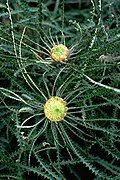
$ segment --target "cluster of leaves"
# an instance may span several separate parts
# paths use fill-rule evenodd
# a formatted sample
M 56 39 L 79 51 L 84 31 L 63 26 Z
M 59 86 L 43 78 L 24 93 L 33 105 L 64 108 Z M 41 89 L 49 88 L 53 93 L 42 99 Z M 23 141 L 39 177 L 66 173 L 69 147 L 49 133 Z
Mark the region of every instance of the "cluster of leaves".
M 55 1 L 49 0 L 45 1 L 41 0 L 14 0 L 11 2 L 1 2 L 0 7 L 1 12 L 0 17 L 0 39 L 1 43 L 0 48 L 0 118 L 0 130 L 1 134 L 0 139 L 0 178 L 3 179 L 7 178 L 20 180 L 33 178 L 34 179 L 40 178 L 61 180 L 68 179 L 70 173 L 71 178 L 79 179 L 112 179 L 110 180 L 119 179 L 120 175 L 120 114 L 120 72 L 120 13 L 119 15 L 120 4 L 119 0 L 91 1 L 76 1 L 69 0 Z M 54 96 L 59 94 L 63 99 L 65 98 L 68 104 L 68 114 L 63 121 L 57 123 L 51 122 L 44 117 L 43 106 L 47 100 L 43 97 L 49 98 L 49 94 Z M 49 45 L 50 47 L 52 42 L 65 42 L 67 47 L 74 50 L 73 55 L 66 61 L 62 63 L 58 63 L 48 59 L 46 51 Z M 21 125 L 26 120 L 25 128 L 21 129 Z M 34 126 L 33 124 L 39 124 Z

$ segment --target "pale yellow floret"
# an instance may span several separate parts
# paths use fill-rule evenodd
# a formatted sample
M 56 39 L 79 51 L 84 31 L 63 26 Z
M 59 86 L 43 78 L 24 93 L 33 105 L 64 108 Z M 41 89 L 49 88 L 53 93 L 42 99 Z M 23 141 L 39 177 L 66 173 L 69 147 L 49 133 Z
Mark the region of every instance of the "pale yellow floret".
M 66 101 L 65 101 L 61 98 L 57 97 L 53 97 L 51 98 L 45 103 L 44 108 L 44 112 L 46 117 L 50 120 L 55 122 L 60 121 L 62 121 L 66 115 L 67 113 L 68 107 L 67 109 L 66 103 L 67 105 Z
M 64 45 L 62 44 L 58 44 L 60 45 L 56 45 L 52 47 L 50 54 L 52 59 L 58 62 L 64 61 L 64 60 L 68 58 L 69 54 L 70 53 L 68 48 Z

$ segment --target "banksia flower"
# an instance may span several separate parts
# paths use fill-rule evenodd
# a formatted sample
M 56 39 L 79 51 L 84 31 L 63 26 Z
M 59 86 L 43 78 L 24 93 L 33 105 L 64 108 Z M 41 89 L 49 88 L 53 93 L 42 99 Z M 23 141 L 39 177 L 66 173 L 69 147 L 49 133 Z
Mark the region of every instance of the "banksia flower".
M 52 59 L 58 62 L 64 61 L 64 60 L 68 58 L 70 52 L 68 48 L 64 45 L 62 44 L 58 44 L 60 45 L 54 45 L 51 49 L 51 53 L 50 54 Z
M 53 97 L 51 98 L 45 103 L 44 108 L 44 112 L 46 117 L 50 120 L 55 122 L 60 121 L 62 121 L 66 115 L 68 108 L 66 106 L 66 101 L 65 101 L 61 98 L 57 97 Z
M 74 44 L 70 47 L 67 47 L 66 43 L 65 42 L 65 37 L 62 36 L 60 41 L 57 36 L 53 36 L 53 38 L 50 32 L 49 36 L 46 37 L 48 38 L 44 38 L 47 36 L 43 37 L 40 37 L 41 42 L 42 40 L 43 45 L 39 44 L 37 44 L 39 48 L 40 46 L 40 50 L 39 54 L 37 49 L 36 53 L 34 50 L 33 52 L 39 61 L 36 62 L 40 62 L 46 64 L 50 64 L 54 61 L 57 62 L 62 63 L 69 60 L 75 59 L 76 55 L 82 50 L 80 48 L 77 52 L 77 48 L 75 47 L 78 47 L 79 43 Z M 64 37 L 64 42 L 63 40 Z
M 67 153 L 72 157 L 70 153 L 73 147 L 71 148 L 71 142 L 69 143 L 67 135 L 68 131 L 73 133 L 77 136 L 83 133 L 83 135 L 87 136 L 87 134 L 83 132 L 80 128 L 81 125 L 85 126 L 85 123 L 81 119 L 81 112 L 80 107 L 74 106 L 74 101 L 81 93 L 81 87 L 76 86 L 75 78 L 74 74 L 68 72 L 67 77 L 65 77 L 66 73 L 66 66 L 57 72 L 53 83 L 52 90 L 50 84 L 46 82 L 47 78 L 50 75 L 44 73 L 42 78 L 43 86 L 41 86 L 41 90 L 28 74 L 24 74 L 25 80 L 29 80 L 28 84 L 32 89 L 34 93 L 32 94 L 29 90 L 27 94 L 19 95 L 12 91 L 4 88 L 0 88 L 3 94 L 11 98 L 23 103 L 22 107 L 16 112 L 20 113 L 26 113 L 25 118 L 20 124 L 16 117 L 16 122 L 22 141 L 25 141 L 25 143 L 29 143 L 31 147 L 29 155 L 29 164 L 31 157 L 33 148 L 39 137 L 44 138 L 50 146 L 56 149 L 57 146 L 59 146 L 66 149 Z M 61 84 L 57 83 L 62 72 L 64 75 L 62 79 L 63 82 Z M 68 90 L 72 83 L 73 91 L 69 93 Z M 35 93 L 34 98 L 32 95 Z M 80 139 L 83 136 L 79 136 Z M 46 138 L 46 134 L 47 136 L 49 138 Z M 45 78 L 46 75 L 46 80 Z M 24 132 L 24 137 L 23 135 Z

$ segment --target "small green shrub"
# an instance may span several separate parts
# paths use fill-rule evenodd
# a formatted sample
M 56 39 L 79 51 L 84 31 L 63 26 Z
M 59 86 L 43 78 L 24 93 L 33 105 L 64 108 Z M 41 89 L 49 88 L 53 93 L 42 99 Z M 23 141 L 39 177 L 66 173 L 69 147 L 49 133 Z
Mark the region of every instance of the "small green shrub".
M 61 1 L 25 0 L 14 0 L 11 2 L 1 2 L 0 7 L 1 11 L 0 20 L 0 39 L 1 43 L 0 48 L 0 126 L 0 179 L 16 179 L 21 180 L 26 179 L 50 179 L 63 180 L 71 178 L 80 180 L 99 179 L 115 180 L 120 178 L 120 127 L 120 85 L 120 24 L 120 16 L 119 12 L 120 4 L 119 0 L 91 1 Z M 64 49 L 57 49 L 57 61 L 51 55 L 51 50 L 54 46 L 62 43 L 62 48 L 67 46 L 67 55 L 63 58 Z M 61 45 L 56 47 L 61 48 Z M 60 59 L 62 56 L 62 63 Z

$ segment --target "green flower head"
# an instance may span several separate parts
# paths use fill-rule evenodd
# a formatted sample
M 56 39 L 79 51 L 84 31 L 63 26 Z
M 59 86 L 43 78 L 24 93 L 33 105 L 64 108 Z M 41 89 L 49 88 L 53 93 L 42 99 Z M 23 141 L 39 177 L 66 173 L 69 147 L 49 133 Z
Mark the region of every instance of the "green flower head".
M 67 105 L 66 101 L 65 101 L 61 98 L 57 97 L 53 97 L 51 98 L 45 103 L 44 108 L 44 112 L 46 117 L 50 120 L 55 122 L 60 121 L 62 121 L 66 115 L 67 113 L 68 107 L 67 109 L 66 103 Z
M 52 47 L 51 52 L 51 58 L 56 61 L 60 62 L 65 60 L 69 55 L 69 50 L 65 45 L 61 44 L 57 45 L 56 45 Z

